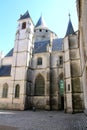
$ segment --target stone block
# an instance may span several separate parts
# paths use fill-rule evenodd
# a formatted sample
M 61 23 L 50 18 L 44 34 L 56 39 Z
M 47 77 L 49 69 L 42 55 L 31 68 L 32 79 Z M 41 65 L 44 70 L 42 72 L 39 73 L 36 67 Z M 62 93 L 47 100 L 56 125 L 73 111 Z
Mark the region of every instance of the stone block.
M 64 69 L 65 73 L 63 74 L 65 74 L 65 78 L 67 78 L 71 76 L 71 73 L 70 62 L 66 62 L 65 64 L 65 68 Z
M 79 111 L 83 110 L 83 101 L 82 97 L 84 97 L 79 93 L 75 94 L 72 95 L 73 102 L 72 100 L 73 104 L 73 110 L 75 111 Z
M 71 64 L 71 75 L 72 77 L 76 76 L 80 76 L 81 73 L 80 60 L 76 61 L 72 61 Z
M 79 49 L 74 49 L 76 50 L 70 50 L 70 58 L 71 60 L 78 59 L 80 58 L 79 53 Z
M 15 80 L 25 80 L 26 76 L 26 68 L 24 67 L 16 67 L 15 78 Z
M 78 76 L 77 78 L 73 78 L 72 81 L 72 92 L 76 93 L 77 92 L 82 92 L 81 83 L 80 78 Z
M 69 39 L 69 48 L 72 49 L 78 48 L 78 40 L 77 35 L 72 35 L 74 36 L 70 36 Z

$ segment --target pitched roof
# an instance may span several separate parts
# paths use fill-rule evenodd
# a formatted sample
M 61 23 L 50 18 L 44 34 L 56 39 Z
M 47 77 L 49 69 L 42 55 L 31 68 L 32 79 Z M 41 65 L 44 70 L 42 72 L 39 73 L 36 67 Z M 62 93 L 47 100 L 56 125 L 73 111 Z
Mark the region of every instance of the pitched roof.
M 5 65 L 7 66 L 2 66 L 0 69 L 0 76 L 10 76 L 11 70 L 11 65 Z
M 66 36 L 67 36 L 71 34 L 74 34 L 74 31 L 73 26 L 71 21 L 70 14 L 69 15 L 69 20 L 67 29 L 65 37 Z
M 28 11 L 26 11 L 24 15 L 21 15 L 19 20 L 30 18 L 30 15 Z
M 9 57 L 13 55 L 13 47 L 6 55 L 5 57 Z
M 41 16 L 43 15 L 41 15 L 35 27 L 35 28 L 38 27 L 43 27 L 47 28 L 47 26 L 45 22 L 43 17 Z
M 34 53 L 40 53 L 47 52 L 47 46 L 50 42 L 50 40 L 48 40 L 46 41 L 35 42 L 34 45 Z M 62 51 L 62 38 L 58 39 L 59 38 L 55 39 L 54 38 L 52 45 L 52 51 Z

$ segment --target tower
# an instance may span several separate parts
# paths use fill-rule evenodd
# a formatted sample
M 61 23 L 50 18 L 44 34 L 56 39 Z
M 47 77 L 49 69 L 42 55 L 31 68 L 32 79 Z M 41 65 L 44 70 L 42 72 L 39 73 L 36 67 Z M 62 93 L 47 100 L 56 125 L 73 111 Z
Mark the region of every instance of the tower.
M 13 105 L 13 109 L 23 109 L 21 110 L 25 109 L 25 104 L 26 92 L 27 76 L 27 71 L 31 60 L 32 54 L 33 42 L 32 44 L 33 39 L 34 25 L 30 16 L 28 12 L 28 11 L 23 15 L 21 15 L 19 20 L 18 21 L 18 28 L 16 32 L 15 39 L 13 55 L 12 71 L 11 72 L 12 76 L 13 90 L 12 101 Z
M 72 113 L 75 112 L 79 112 L 83 111 L 83 92 L 81 82 L 81 72 L 80 57 L 79 50 L 78 37 L 78 33 L 76 32 L 74 32 L 72 24 L 70 17 L 69 15 L 69 21 L 67 30 L 66 35 L 66 37 L 64 39 L 64 73 L 65 89 L 65 111 L 68 112 Z

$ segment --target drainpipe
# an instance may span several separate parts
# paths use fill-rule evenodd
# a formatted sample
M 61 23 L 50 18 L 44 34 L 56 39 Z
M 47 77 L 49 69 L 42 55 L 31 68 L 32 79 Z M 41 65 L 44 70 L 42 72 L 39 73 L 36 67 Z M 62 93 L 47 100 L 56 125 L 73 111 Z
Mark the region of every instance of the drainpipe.
M 51 62 L 51 57 L 52 47 L 53 35 L 51 31 L 50 38 L 49 51 L 49 62 L 50 74 L 50 83 L 49 94 L 50 106 L 50 110 L 52 110 L 52 75 Z
M 49 61 L 50 59 L 50 86 L 49 90 L 50 90 L 49 96 L 50 100 L 50 110 L 52 110 L 52 76 L 51 63 L 51 52 L 48 54 L 50 54 L 49 57 L 50 55 Z

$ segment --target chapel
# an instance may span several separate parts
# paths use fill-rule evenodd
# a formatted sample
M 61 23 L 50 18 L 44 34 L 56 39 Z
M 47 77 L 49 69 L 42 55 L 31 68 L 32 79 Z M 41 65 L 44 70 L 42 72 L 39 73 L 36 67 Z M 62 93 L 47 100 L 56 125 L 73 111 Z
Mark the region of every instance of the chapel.
M 84 97 L 81 73 L 81 62 L 79 40 L 78 41 L 79 32 L 77 31 L 75 32 L 71 21 L 70 14 L 69 16 L 69 20 L 68 24 L 66 28 L 66 33 L 64 37 L 63 38 L 59 38 L 56 33 L 49 29 L 42 15 L 40 17 L 35 26 L 34 23 L 28 11 L 19 17 L 18 22 L 18 26 L 15 34 L 14 45 L 8 53 L 3 58 L 1 53 L 0 56 L 0 109 L 24 110 L 31 109 L 33 109 L 34 106 L 36 109 L 53 110 L 63 110 L 68 113 L 79 112 L 83 111 L 84 107 Z

